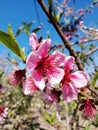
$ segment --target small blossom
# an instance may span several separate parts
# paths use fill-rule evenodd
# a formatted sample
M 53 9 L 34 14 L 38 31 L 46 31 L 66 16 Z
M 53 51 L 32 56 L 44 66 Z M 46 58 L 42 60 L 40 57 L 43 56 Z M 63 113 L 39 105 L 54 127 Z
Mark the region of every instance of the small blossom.
M 7 110 L 8 112 L 8 108 L 7 108 L 4 106 L 0 106 L 0 124 L 3 120 L 3 119 L 7 117 L 8 113 Z
M 80 43 L 85 41 L 86 40 L 86 36 L 82 36 L 81 38 L 80 36 Z
M 62 95 L 64 99 L 68 102 L 73 101 L 71 100 L 77 99 L 78 93 L 78 88 L 82 88 L 86 86 L 87 84 L 87 78 L 86 74 L 82 71 L 77 71 L 72 73 L 73 68 L 74 70 L 75 61 L 74 57 L 70 56 L 69 56 L 65 58 L 64 68 L 65 74 L 61 83 L 62 83 Z
M 85 16 L 85 13 L 83 9 L 80 9 L 76 12 L 81 16 Z
M 68 40 L 71 36 L 70 32 L 66 32 L 65 35 L 65 36 Z
M 82 20 L 79 21 L 79 26 L 83 26 L 84 25 L 84 21 Z
M 25 76 L 25 69 L 23 70 L 16 70 L 11 73 L 8 77 L 10 81 L 8 82 L 12 85 L 15 85 L 16 86 L 20 84 L 22 80 Z
M 96 108 L 94 102 L 94 100 L 92 99 L 84 99 L 81 101 L 81 105 L 79 109 L 81 112 L 82 110 L 83 115 L 88 118 L 91 118 L 95 116 L 96 114 Z

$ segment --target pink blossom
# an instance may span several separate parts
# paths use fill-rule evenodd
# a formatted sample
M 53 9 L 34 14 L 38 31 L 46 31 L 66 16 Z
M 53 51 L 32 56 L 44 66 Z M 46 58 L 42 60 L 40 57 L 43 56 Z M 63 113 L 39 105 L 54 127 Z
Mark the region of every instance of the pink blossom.
M 8 113 L 7 110 L 8 112 L 8 108 L 7 108 L 4 106 L 0 106 L 0 124 L 3 120 L 3 119 L 7 117 Z
M 33 34 L 30 34 L 30 45 L 31 45 L 33 50 L 36 50 L 37 49 L 39 45 L 38 41 L 37 36 L 35 33 L 31 33 Z
M 64 99 L 68 102 L 73 101 L 71 100 L 77 99 L 78 93 L 78 88 L 81 88 L 86 86 L 87 84 L 87 78 L 86 74 L 82 71 L 77 71 L 72 73 L 72 71 L 74 68 L 75 62 L 74 57 L 70 56 L 69 56 L 65 58 L 64 67 L 65 74 L 62 81 L 62 95 Z
M 31 52 L 29 56 L 27 58 L 26 64 L 26 68 L 27 70 L 31 70 L 32 72 L 32 77 L 34 82 L 36 86 L 42 90 L 45 88 L 45 76 L 51 84 L 60 83 L 60 82 L 64 75 L 64 70 L 60 68 L 61 64 L 64 62 L 65 56 L 66 55 L 64 55 L 60 52 L 59 51 L 55 51 L 52 55 L 49 55 L 48 51 L 49 51 L 51 47 L 51 43 L 50 39 L 46 39 L 41 42 L 40 47 L 36 50 L 38 51 Z
M 33 94 L 34 93 L 40 89 L 34 84 L 34 83 L 33 79 L 31 77 L 27 77 L 23 82 L 23 91 L 25 95 Z
M 81 16 L 85 16 L 85 13 L 83 9 L 80 9 L 76 12 Z
M 95 116 L 96 114 L 96 108 L 94 102 L 94 100 L 92 99 L 84 99 L 81 101 L 81 105 L 79 109 L 80 109 L 81 112 L 82 110 L 83 115 L 88 118 L 91 118 Z
M 13 71 L 8 77 L 10 81 L 8 82 L 12 85 L 15 85 L 16 86 L 20 84 L 22 80 L 25 76 L 25 69 L 23 70 L 18 69 L 18 70 Z

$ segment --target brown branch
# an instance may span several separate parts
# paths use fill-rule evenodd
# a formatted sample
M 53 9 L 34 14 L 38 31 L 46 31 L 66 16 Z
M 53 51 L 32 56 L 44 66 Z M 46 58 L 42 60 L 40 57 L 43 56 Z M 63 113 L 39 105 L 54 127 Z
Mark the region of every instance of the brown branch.
M 88 56 L 92 54 L 98 50 L 98 47 L 95 48 L 85 54 L 84 55 L 84 56 Z
M 62 31 L 60 27 L 57 23 L 49 12 L 49 11 L 43 1 L 44 0 L 37 0 L 39 4 L 47 16 L 54 27 L 57 32 L 61 38 L 63 42 L 65 47 L 69 50 L 71 56 L 72 55 L 75 59 L 75 61 L 79 69 L 79 70 L 83 70 L 83 67 L 78 58 L 77 54 L 71 46 L 69 42 L 66 40 L 65 36 Z

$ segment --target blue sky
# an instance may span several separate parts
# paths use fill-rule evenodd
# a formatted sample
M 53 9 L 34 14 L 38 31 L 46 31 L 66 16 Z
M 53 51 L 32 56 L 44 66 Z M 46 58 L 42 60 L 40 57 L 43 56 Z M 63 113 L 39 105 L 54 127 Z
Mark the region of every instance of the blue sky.
M 14 34 L 20 26 L 21 26 L 23 21 L 29 22 L 31 21 L 35 21 L 34 28 L 38 26 L 39 25 L 38 22 L 34 5 L 34 0 L 0 0 L 0 30 L 6 31 L 7 33 L 7 29 L 9 22 L 13 28 Z M 45 37 L 48 30 L 50 30 L 50 35 L 53 41 L 57 42 L 60 41 L 59 37 L 53 28 L 50 24 L 48 24 L 46 15 L 43 12 L 38 4 L 37 5 L 38 12 L 39 14 L 40 20 L 43 24 L 43 30 L 41 31 L 39 31 L 38 36 L 43 35 L 43 37 Z M 86 25 L 90 25 L 90 23 L 96 23 L 98 20 L 98 6 L 94 9 L 94 13 L 92 14 L 88 14 L 86 18 L 85 23 Z M 28 48 L 29 40 L 27 36 L 25 35 L 19 35 L 21 36 L 17 37 L 17 41 L 18 41 L 21 47 L 25 47 L 26 49 Z M 82 8 L 86 3 L 90 3 L 92 0 L 76 0 L 76 8 Z M 0 50 L 1 54 L 8 51 L 4 45 L 0 44 Z

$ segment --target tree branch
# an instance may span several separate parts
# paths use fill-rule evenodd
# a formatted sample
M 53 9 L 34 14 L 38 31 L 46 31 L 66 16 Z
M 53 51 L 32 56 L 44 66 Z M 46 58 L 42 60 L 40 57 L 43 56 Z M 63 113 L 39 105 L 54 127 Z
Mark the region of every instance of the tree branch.
M 77 54 L 71 46 L 69 42 L 66 40 L 65 36 L 62 31 L 60 27 L 57 23 L 49 12 L 49 11 L 43 1 L 44 0 L 37 0 L 39 4 L 47 16 L 54 27 L 57 32 L 61 38 L 63 42 L 65 47 L 69 50 L 71 56 L 72 55 L 75 59 L 75 61 L 79 69 L 79 70 L 83 70 L 83 67 L 78 58 Z

